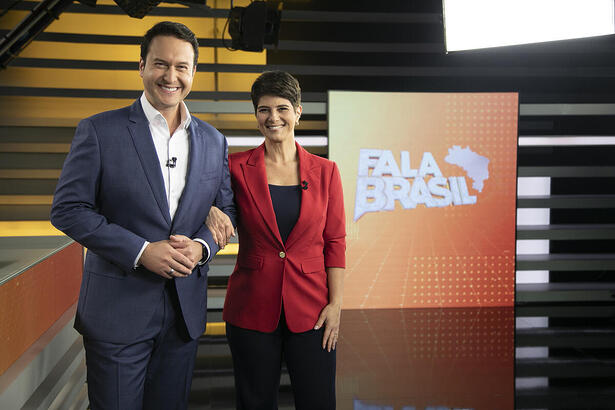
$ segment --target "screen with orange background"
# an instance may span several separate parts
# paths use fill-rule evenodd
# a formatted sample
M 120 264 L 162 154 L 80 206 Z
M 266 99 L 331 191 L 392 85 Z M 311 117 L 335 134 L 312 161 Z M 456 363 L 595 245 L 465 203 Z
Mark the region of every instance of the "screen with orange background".
M 342 178 L 346 213 L 347 251 L 344 303 L 345 309 L 424 307 L 510 306 L 514 304 L 517 129 L 518 119 L 518 93 L 391 93 L 331 91 L 329 95 L 329 157 L 338 164 Z

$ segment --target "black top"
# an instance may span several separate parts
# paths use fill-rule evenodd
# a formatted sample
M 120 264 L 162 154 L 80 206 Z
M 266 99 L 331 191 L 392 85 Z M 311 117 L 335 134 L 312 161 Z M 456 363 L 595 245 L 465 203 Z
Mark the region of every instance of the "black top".
M 301 202 L 301 189 L 299 185 L 285 186 L 273 185 L 269 184 L 269 189 L 272 202 L 280 235 L 284 243 L 285 243 L 288 237 L 299 217 Z

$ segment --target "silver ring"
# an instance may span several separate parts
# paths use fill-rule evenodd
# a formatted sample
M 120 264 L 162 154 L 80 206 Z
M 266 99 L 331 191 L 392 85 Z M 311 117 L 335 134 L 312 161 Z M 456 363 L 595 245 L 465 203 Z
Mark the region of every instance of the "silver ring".
M 174 271 L 174 269 L 172 268 L 169 269 L 171 270 L 167 273 L 170 275 L 172 275 Z

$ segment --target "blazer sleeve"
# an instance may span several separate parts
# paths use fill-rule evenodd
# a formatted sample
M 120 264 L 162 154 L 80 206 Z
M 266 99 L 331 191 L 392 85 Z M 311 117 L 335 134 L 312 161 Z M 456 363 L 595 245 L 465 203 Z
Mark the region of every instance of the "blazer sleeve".
M 334 267 L 345 268 L 345 254 L 346 244 L 345 239 L 346 235 L 345 224 L 345 213 L 343 199 L 343 192 L 340 174 L 336 164 L 333 163 L 329 186 L 329 192 L 327 208 L 326 220 L 323 237 L 324 237 L 324 255 L 325 267 Z
M 65 161 L 55 192 L 50 216 L 52 224 L 58 229 L 76 241 L 102 257 L 127 270 L 133 268 L 134 260 L 145 242 L 144 238 L 116 224 L 110 222 L 97 210 L 97 193 L 99 189 L 101 162 L 100 148 L 95 128 L 90 119 L 85 119 L 78 124 L 70 151 Z
M 226 138 L 224 138 L 224 148 L 223 169 L 222 182 L 218 193 L 215 200 L 214 205 L 228 215 L 234 227 L 237 227 L 236 219 L 237 213 L 231 184 L 230 169 L 230 165 L 228 153 L 228 144 Z
M 222 137 L 224 142 L 222 174 L 222 179 L 213 204 L 217 207 L 229 217 L 234 227 L 236 227 L 236 210 L 233 193 L 231 186 L 231 182 L 229 166 L 228 151 L 228 144 L 226 138 Z M 198 231 L 193 236 L 193 238 L 200 238 L 208 243 L 210 254 L 207 261 L 210 261 L 217 253 L 220 249 L 219 247 L 213 239 L 211 232 L 205 223 L 203 223 Z

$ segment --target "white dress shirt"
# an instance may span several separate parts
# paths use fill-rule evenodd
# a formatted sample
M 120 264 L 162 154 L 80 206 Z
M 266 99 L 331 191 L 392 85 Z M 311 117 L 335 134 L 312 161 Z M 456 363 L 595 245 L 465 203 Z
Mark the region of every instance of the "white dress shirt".
M 181 121 L 175 132 L 171 136 L 167 122 L 163 115 L 151 105 L 143 93 L 141 97 L 141 103 L 146 117 L 148 121 L 150 130 L 157 154 L 162 172 L 169 208 L 171 220 L 173 219 L 182 193 L 186 182 L 186 177 L 188 168 L 189 152 L 189 126 L 191 117 L 185 104 L 182 102 L 180 106 L 181 117 Z M 171 163 L 174 164 L 174 167 L 166 166 Z
M 144 113 L 148 121 L 150 131 L 155 147 L 162 173 L 170 216 L 172 221 L 176 211 L 185 185 L 189 162 L 189 152 L 190 148 L 189 135 L 189 128 L 191 117 L 187 107 L 182 100 L 180 107 L 181 121 L 175 132 L 171 136 L 167 122 L 163 115 L 151 105 L 143 92 L 140 100 Z M 207 255 L 203 254 L 203 261 L 207 260 L 210 254 L 209 247 L 204 240 L 198 238 L 193 239 L 202 244 L 207 250 Z M 135 260 L 135 267 L 145 248 L 150 243 L 146 241 Z

